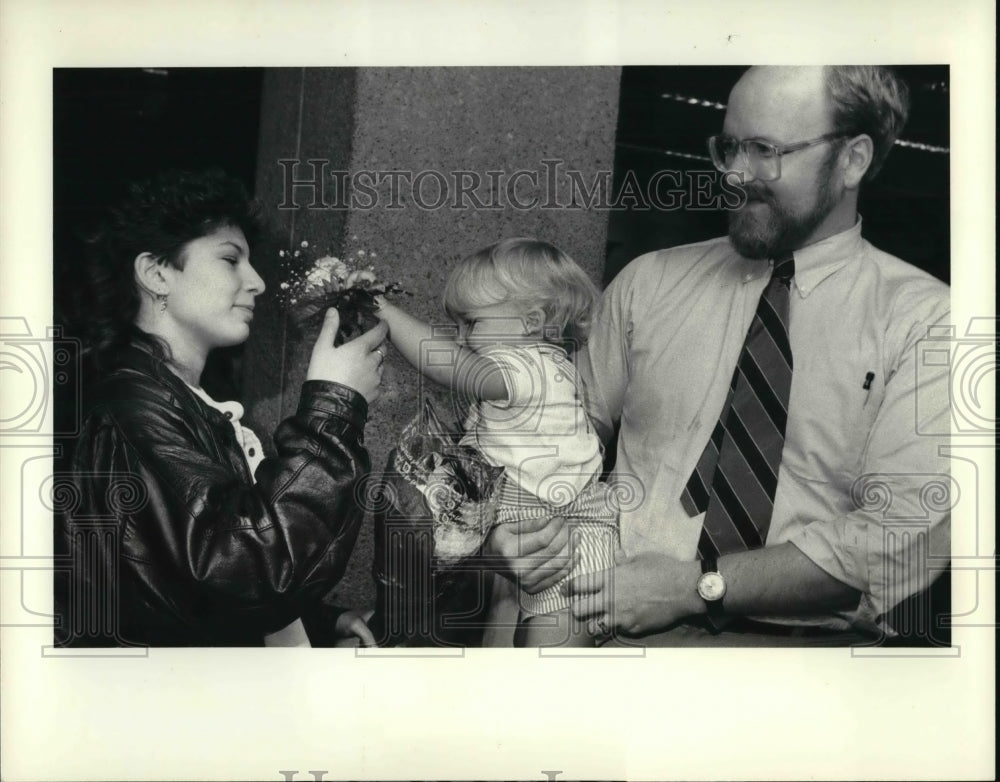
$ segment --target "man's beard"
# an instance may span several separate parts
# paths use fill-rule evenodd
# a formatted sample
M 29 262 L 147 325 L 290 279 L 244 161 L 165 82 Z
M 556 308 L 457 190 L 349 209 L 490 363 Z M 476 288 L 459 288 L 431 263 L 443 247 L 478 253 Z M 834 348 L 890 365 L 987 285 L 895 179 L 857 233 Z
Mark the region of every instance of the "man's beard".
M 742 256 L 753 259 L 769 259 L 802 247 L 818 227 L 836 206 L 838 199 L 833 187 L 831 174 L 834 160 L 832 156 L 825 161 L 819 173 L 820 184 L 816 204 L 806 213 L 798 214 L 781 204 L 765 183 L 752 182 L 745 187 L 747 195 L 747 206 L 757 202 L 766 204 L 768 208 L 765 215 L 755 214 L 746 208 L 728 213 L 728 232 L 731 243 Z

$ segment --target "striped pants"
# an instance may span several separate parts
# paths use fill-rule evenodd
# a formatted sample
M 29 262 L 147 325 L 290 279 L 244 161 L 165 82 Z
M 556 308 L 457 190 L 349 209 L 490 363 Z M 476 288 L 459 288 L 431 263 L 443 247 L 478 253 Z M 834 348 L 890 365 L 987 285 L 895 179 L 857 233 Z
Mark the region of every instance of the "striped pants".
M 602 571 L 613 566 L 615 551 L 619 548 L 618 511 L 614 498 L 606 485 L 594 479 L 568 504 L 555 507 L 522 490 L 515 484 L 505 479 L 499 490 L 498 497 L 499 501 L 496 520 L 498 524 L 558 516 L 565 518 L 570 528 L 570 556 L 578 560 L 570 574 L 560 582 L 536 594 L 529 594 L 521 590 L 519 597 L 520 609 L 528 615 L 550 614 L 569 607 L 571 602 L 569 596 L 562 593 L 565 583 L 576 576 Z

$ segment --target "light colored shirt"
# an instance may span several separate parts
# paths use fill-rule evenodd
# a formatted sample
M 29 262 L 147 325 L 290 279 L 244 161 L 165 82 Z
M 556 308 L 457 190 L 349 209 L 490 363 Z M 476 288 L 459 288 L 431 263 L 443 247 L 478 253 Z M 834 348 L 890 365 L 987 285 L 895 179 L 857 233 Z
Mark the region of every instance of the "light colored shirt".
M 539 344 L 520 346 L 497 345 L 483 352 L 500 368 L 508 391 L 507 400 L 480 401 L 473 405 L 465 424 L 466 433 L 461 442 L 478 450 L 492 465 L 505 467 L 508 478 L 521 489 L 556 507 L 572 502 L 601 470 L 602 462 L 599 438 L 590 423 L 579 393 L 576 370 L 564 350 L 553 345 Z
M 261 443 L 256 434 L 249 428 L 242 425 L 241 420 L 244 413 L 244 408 L 239 402 L 233 401 L 217 402 L 201 388 L 186 384 L 190 390 L 209 406 L 223 413 L 232 426 L 237 440 L 242 450 L 251 475 L 254 476 L 257 467 L 264 458 Z
M 947 562 L 950 502 L 941 500 L 940 487 L 950 488 L 948 459 L 938 451 L 949 439 L 948 366 L 921 359 L 930 330 L 948 324 L 949 289 L 922 271 L 878 250 L 862 238 L 860 219 L 852 229 L 797 251 L 788 313 L 793 372 L 785 440 L 767 546 L 790 542 L 828 574 L 863 593 L 859 608 L 834 615 L 762 618 L 778 622 L 876 631 L 879 618 L 897 602 L 930 584 L 929 557 L 939 556 L 938 568 Z M 770 263 L 742 258 L 724 238 L 643 255 L 623 270 L 603 295 L 587 346 L 577 361 L 587 389 L 588 408 L 605 439 L 620 421 L 614 480 L 631 485 L 638 496 L 621 514 L 621 542 L 627 555 L 651 550 L 689 561 L 694 559 L 704 516 L 689 517 L 680 503 L 680 495 L 719 417 L 742 344 L 771 271 Z
M 601 444 L 586 412 L 575 367 L 564 350 L 556 346 L 544 343 L 524 346 L 495 345 L 483 351 L 501 370 L 509 397 L 501 401 L 480 400 L 472 406 L 465 422 L 465 435 L 460 443 L 477 449 L 492 465 L 505 467 L 507 479 L 516 485 L 516 492 L 501 492 L 518 499 L 499 511 L 498 516 L 525 517 L 523 499 L 517 498 L 520 491 L 528 492 L 549 506 L 560 507 L 573 502 L 600 473 L 602 466 Z M 513 632 L 522 606 L 534 613 L 546 613 L 566 607 L 568 600 L 557 585 L 533 596 L 519 595 L 515 585 L 498 575 L 493 581 L 489 618 L 483 639 L 484 647 L 508 647 L 513 645 Z M 599 559 L 595 554 L 586 554 L 582 557 L 589 562 Z M 587 568 L 587 563 L 580 563 L 581 571 Z M 601 551 L 600 545 L 595 543 L 594 550 Z M 580 553 L 592 547 L 583 545 Z

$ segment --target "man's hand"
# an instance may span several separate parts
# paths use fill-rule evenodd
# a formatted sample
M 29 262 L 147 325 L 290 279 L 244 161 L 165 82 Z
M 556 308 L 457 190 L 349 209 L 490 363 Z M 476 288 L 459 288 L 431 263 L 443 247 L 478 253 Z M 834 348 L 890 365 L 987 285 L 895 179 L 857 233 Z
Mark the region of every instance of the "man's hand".
M 527 593 L 534 594 L 552 586 L 568 575 L 572 567 L 568 546 L 568 530 L 562 517 L 528 519 L 517 523 L 497 525 L 491 532 L 483 548 L 483 554 L 501 560 L 496 566 L 497 571 L 520 586 Z
M 659 553 L 645 552 L 629 558 L 620 549 L 616 554 L 616 566 L 610 570 L 575 577 L 567 587 L 573 599 L 572 610 L 577 619 L 589 622 L 589 627 L 594 634 L 643 635 L 666 628 L 684 617 L 705 612 L 705 607 L 695 588 L 701 573 L 699 562 L 683 562 Z

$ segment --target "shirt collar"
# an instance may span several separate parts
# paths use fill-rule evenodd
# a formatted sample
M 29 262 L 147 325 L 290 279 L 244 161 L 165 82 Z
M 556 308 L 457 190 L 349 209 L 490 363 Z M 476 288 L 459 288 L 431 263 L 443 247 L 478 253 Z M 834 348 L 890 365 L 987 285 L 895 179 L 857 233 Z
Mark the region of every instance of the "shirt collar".
M 185 384 L 190 390 L 210 407 L 224 414 L 227 419 L 236 424 L 240 421 L 244 413 L 244 408 L 239 402 L 233 401 L 218 402 L 200 387 L 193 386 L 185 382 Z
M 800 297 L 805 298 L 824 280 L 854 260 L 859 256 L 862 244 L 861 229 L 862 222 L 860 217 L 851 228 L 807 246 L 794 251 L 795 273 L 793 284 Z M 769 278 L 773 267 L 773 261 L 769 261 L 766 267 L 758 261 L 748 261 L 742 279 L 744 284 L 765 276 Z
M 795 269 L 794 284 L 800 296 L 804 299 L 824 280 L 859 257 L 862 245 L 861 228 L 862 222 L 860 216 L 851 228 L 802 248 L 794 251 Z

